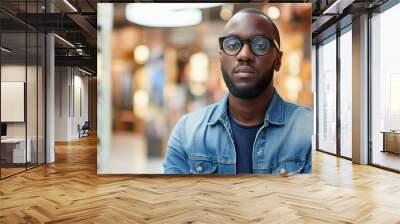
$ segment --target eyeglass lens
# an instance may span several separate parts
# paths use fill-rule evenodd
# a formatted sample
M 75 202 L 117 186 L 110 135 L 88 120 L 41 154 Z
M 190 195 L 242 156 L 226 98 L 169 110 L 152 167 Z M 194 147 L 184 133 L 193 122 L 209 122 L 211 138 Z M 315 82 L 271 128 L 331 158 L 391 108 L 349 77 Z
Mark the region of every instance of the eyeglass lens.
M 269 39 L 262 37 L 256 37 L 250 40 L 250 49 L 252 50 L 253 54 L 258 55 L 258 56 L 267 54 L 271 47 L 271 45 Z M 239 53 L 242 47 L 242 43 L 245 41 L 241 41 L 239 38 L 232 36 L 233 37 L 228 37 L 224 39 L 223 44 L 222 43 L 224 52 L 228 54 L 229 55 L 235 55 Z

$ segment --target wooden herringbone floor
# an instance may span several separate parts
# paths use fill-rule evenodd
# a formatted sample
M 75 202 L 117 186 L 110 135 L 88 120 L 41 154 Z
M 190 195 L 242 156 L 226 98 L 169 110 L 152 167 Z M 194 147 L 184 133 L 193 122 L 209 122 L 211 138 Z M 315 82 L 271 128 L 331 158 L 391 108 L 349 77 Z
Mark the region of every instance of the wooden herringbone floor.
M 400 175 L 368 166 L 351 165 L 351 162 L 318 152 L 314 154 L 314 172 L 311 176 L 299 175 L 286 178 L 274 176 L 173 177 L 153 176 L 96 176 L 96 145 L 95 138 L 91 137 L 67 144 L 58 144 L 56 150 L 56 163 L 39 167 L 24 173 L 0 181 L 0 223 L 178 223 L 375 223 L 400 223 Z

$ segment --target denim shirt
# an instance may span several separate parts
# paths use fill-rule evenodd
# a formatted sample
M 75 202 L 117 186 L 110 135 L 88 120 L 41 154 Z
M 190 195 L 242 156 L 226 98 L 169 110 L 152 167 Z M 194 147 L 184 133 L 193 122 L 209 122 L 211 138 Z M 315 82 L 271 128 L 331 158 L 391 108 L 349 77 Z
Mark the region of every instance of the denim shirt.
M 229 120 L 227 113 L 228 107 L 228 95 L 221 101 L 185 115 L 177 123 L 170 136 L 168 143 L 166 157 L 163 164 L 165 174 L 208 174 L 212 173 L 227 174 L 236 174 L 236 153 Z M 252 164 L 254 173 L 271 174 L 286 173 L 290 174 L 299 173 L 311 173 L 312 162 L 311 157 L 311 151 L 313 128 L 313 112 L 309 108 L 284 101 L 274 89 L 272 98 L 264 118 L 264 123 L 258 131 L 252 149 Z

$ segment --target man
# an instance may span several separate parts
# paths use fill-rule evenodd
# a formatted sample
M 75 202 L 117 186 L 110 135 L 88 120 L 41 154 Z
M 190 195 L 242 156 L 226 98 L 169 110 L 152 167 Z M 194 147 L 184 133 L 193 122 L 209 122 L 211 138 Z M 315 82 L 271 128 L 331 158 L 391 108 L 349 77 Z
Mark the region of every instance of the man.
M 311 172 L 311 138 L 313 127 L 313 114 L 311 110 L 305 107 L 286 102 L 280 97 L 273 85 L 273 73 L 280 70 L 282 54 L 280 50 L 280 39 L 279 32 L 272 20 L 261 11 L 254 9 L 243 9 L 236 13 L 224 27 L 223 36 L 219 38 L 221 68 L 224 80 L 230 93 L 220 102 L 183 116 L 176 125 L 169 139 L 167 152 L 164 164 L 164 173 L 169 174 L 204 174 L 215 173 L 224 174 L 247 173 L 290 174 Z

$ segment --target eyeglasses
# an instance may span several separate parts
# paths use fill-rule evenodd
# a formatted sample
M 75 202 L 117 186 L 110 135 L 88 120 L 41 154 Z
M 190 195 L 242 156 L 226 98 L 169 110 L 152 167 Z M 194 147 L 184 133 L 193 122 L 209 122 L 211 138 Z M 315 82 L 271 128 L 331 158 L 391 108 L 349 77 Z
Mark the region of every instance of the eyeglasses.
M 279 51 L 279 47 L 276 41 L 276 40 L 266 36 L 262 36 L 258 35 L 251 38 L 252 39 L 243 40 L 238 37 L 234 35 L 231 35 L 223 37 L 219 37 L 219 41 L 220 49 L 224 51 L 227 54 L 231 56 L 237 55 L 241 50 L 244 45 L 244 42 L 248 44 L 253 54 L 257 56 L 262 56 L 267 54 L 273 46 L 274 47 Z

